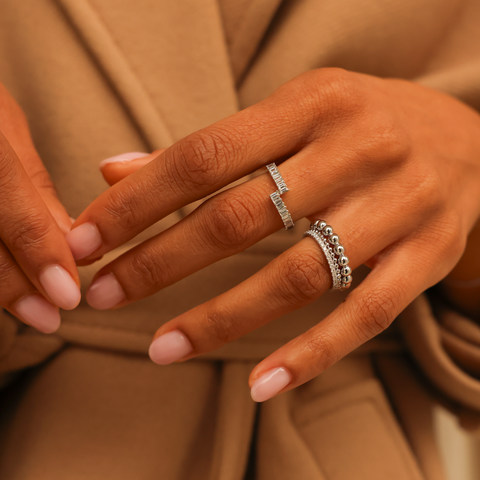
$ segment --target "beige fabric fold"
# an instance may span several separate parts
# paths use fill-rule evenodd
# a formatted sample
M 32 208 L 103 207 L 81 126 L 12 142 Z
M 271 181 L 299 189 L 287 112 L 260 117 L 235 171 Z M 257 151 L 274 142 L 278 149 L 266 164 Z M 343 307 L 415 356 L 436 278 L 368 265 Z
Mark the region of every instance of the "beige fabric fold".
M 255 404 L 250 396 L 246 380 L 254 363 L 235 361 L 199 361 L 160 368 L 149 361 L 145 356 L 120 354 L 94 349 L 68 347 L 47 364 L 31 372 L 24 380 L 10 387 L 9 395 L 2 398 L 0 406 L 0 477 L 12 480 L 49 480 L 64 478 L 75 480 L 134 479 L 191 480 L 264 480 L 301 478 L 308 480 L 343 480 L 353 478 L 375 480 L 440 480 L 422 475 L 418 462 L 403 436 L 369 358 L 344 359 L 322 375 L 294 390 L 261 404 Z

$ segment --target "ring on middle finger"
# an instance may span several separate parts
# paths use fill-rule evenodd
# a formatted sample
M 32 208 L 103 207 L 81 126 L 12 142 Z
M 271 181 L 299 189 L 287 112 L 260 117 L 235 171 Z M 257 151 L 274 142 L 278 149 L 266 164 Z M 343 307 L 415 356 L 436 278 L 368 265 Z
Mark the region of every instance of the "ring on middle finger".
M 285 227 L 285 231 L 293 227 L 294 223 L 292 218 L 281 197 L 281 195 L 289 190 L 282 176 L 278 170 L 275 163 L 269 163 L 266 167 L 275 182 L 278 189 L 270 195 L 270 197 L 281 217 Z

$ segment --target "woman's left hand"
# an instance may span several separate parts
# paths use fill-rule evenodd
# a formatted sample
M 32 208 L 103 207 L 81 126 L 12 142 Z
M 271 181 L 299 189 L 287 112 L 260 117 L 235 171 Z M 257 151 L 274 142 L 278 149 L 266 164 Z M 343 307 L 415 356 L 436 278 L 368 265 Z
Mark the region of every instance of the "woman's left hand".
M 361 344 L 383 331 L 416 296 L 445 277 L 463 254 L 467 236 L 480 214 L 480 115 L 453 97 L 405 80 L 384 79 L 327 67 L 300 75 L 257 104 L 186 137 L 163 152 L 128 163 L 108 163 L 103 166 L 104 177 L 114 185 L 97 198 L 76 220 L 67 238 L 75 256 L 92 260 L 114 249 L 178 208 L 211 194 L 271 162 L 277 162 L 290 191 L 281 196 L 294 219 L 325 219 L 339 236 L 353 269 L 364 263 L 373 270 L 329 316 L 261 361 L 250 374 L 253 400 L 261 401 L 310 380 Z M 284 226 L 269 196 L 277 188 L 266 169 L 264 174 L 212 196 L 192 213 L 172 227 L 122 255 L 98 271 L 86 295 L 91 306 L 102 309 L 118 308 L 146 297 L 212 263 L 240 252 Z M 232 289 L 160 326 L 150 349 L 151 359 L 162 364 L 187 360 L 228 343 L 286 313 L 310 303 L 326 292 L 332 283 L 330 269 L 318 244 L 307 236 L 254 275 Z

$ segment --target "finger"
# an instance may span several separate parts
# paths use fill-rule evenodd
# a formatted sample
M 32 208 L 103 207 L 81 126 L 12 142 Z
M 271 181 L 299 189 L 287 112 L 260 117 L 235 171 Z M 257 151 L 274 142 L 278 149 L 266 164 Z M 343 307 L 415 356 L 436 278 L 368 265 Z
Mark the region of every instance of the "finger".
M 172 358 L 166 339 L 179 335 L 179 333 L 165 335 L 173 331 L 180 332 L 184 338 L 183 345 L 192 345 L 192 352 L 182 360 L 214 350 L 287 313 L 309 304 L 318 298 L 330 288 L 332 283 L 332 276 L 325 256 L 319 245 L 310 236 L 302 240 L 279 256 L 258 272 L 232 289 L 164 324 L 156 333 L 150 351 L 152 359 L 157 363 L 169 363 L 180 358 Z M 341 231 L 340 240 L 350 260 L 349 268 L 354 269 L 395 240 L 403 232 L 390 230 L 382 237 L 369 230 L 364 231 L 354 222 L 356 210 L 351 206 L 344 211 L 351 212 L 347 218 L 334 214 L 331 222 L 340 227 Z
M 123 244 L 151 225 L 172 212 L 194 201 L 211 194 L 276 159 L 293 155 L 306 145 L 313 134 L 324 122 L 332 122 L 334 117 L 327 117 L 333 105 L 330 99 L 330 92 L 320 99 L 307 93 L 314 88 L 301 91 L 285 86 L 267 99 L 211 126 L 192 134 L 176 143 L 157 158 L 136 172 L 125 178 L 99 196 L 77 219 L 68 240 L 74 252 L 89 237 L 88 243 L 97 248 L 91 252 L 96 255 L 103 254 Z M 322 82 L 331 86 L 332 77 L 316 77 L 316 89 L 322 92 Z M 95 226 L 96 231 L 88 226 L 81 230 L 74 230 L 86 223 Z M 88 256 L 83 248 L 82 254 Z
M 276 186 L 269 174 L 265 173 L 247 182 L 216 195 L 205 202 L 197 209 L 174 226 L 133 248 L 102 268 L 95 276 L 85 296 L 91 306 L 102 309 L 122 306 L 146 297 L 210 264 L 244 250 L 284 226 L 270 196 Z M 313 153 L 306 149 L 278 167 L 290 190 L 281 196 L 294 219 L 307 216 L 315 209 L 322 210 L 330 204 L 333 197 L 341 199 L 343 195 L 353 195 L 354 189 L 338 169 L 332 169 L 322 175 L 321 189 L 318 180 L 318 168 L 311 160 Z M 362 208 L 368 208 L 368 201 L 383 202 L 383 190 L 379 187 L 377 192 L 360 200 Z M 393 200 L 391 208 L 401 213 L 405 208 L 403 203 L 393 207 Z M 325 162 L 329 162 L 330 155 L 325 151 Z M 364 183 L 371 185 L 370 179 L 366 178 Z M 341 200 L 334 207 L 341 207 Z M 400 229 L 401 225 L 397 224 L 395 228 Z M 380 212 L 373 212 L 377 217 Z
M 58 193 L 49 173 L 46 169 L 36 151 L 32 151 L 28 157 L 19 157 L 31 182 L 36 189 L 44 203 L 56 222 L 61 232 L 65 235 L 69 232 L 74 221 L 69 215 L 64 206 L 58 197 Z
M 58 308 L 46 300 L 38 291 L 22 271 L 1 240 L 0 242 L 0 305 L 28 325 L 32 326 L 44 333 L 52 333 L 57 330 L 60 325 L 60 316 Z
M 423 291 L 439 281 L 449 270 L 439 270 L 437 259 L 432 255 L 425 254 L 422 243 L 416 240 L 406 245 L 399 244 L 384 252 L 384 256 L 362 283 L 351 292 L 345 301 L 334 312 L 303 334 L 290 341 L 261 362 L 252 370 L 249 380 L 252 396 L 255 401 L 263 401 L 272 397 L 279 393 L 297 387 L 318 375 L 349 353 L 387 328 L 403 309 Z M 431 242 L 423 244 L 426 248 Z
M 156 150 L 149 154 L 138 152 L 131 152 L 108 158 L 99 163 L 99 167 L 103 176 L 109 185 L 114 185 L 124 178 L 127 177 L 152 161 L 165 151 L 165 149 L 159 149 L 161 150 Z
M 22 164 L 4 136 L 0 132 L 0 192 L 0 238 L 15 259 L 18 265 L 37 289 L 52 303 L 64 309 L 72 309 L 80 302 L 80 295 L 78 274 L 74 260 L 64 236 L 35 187 L 31 182 Z
M 70 229 L 73 223 L 60 200 L 51 178 L 37 152 L 35 148 L 31 137 L 27 120 L 23 112 L 4 86 L 0 84 L 0 129 L 10 145 L 20 160 L 27 174 L 63 233 L 66 234 Z

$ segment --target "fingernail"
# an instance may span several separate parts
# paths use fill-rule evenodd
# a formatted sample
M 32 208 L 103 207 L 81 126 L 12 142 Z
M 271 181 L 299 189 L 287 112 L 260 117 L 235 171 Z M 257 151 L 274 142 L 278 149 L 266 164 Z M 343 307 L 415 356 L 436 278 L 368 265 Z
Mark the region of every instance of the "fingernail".
M 193 350 L 192 345 L 184 334 L 177 330 L 174 330 L 157 337 L 150 346 L 149 351 L 149 355 L 152 361 L 161 365 L 166 365 L 182 358 Z
M 76 260 L 82 259 L 94 252 L 102 245 L 102 239 L 99 231 L 96 225 L 91 222 L 86 222 L 67 233 L 66 238 L 68 244 L 72 252 L 73 256 Z
M 120 162 L 127 162 L 136 159 L 142 158 L 147 156 L 151 154 L 147 153 L 141 152 L 129 152 L 127 153 L 126 153 L 111 157 L 105 159 L 99 163 L 99 167 L 100 169 L 107 164 L 111 163 Z
M 34 294 L 19 300 L 12 308 L 17 315 L 29 325 L 44 333 L 52 333 L 58 329 L 61 321 L 58 309 L 44 298 L 42 296 Z
M 256 402 L 262 402 L 272 397 L 292 381 L 292 375 L 283 367 L 279 367 L 269 371 L 257 379 L 254 383 L 251 389 L 251 397 Z
M 81 295 L 80 291 L 76 283 L 69 273 L 62 267 L 58 265 L 51 265 L 44 268 L 39 274 L 39 280 L 42 286 L 53 301 L 53 303 L 63 309 L 70 310 L 76 307 L 80 301 Z
M 86 301 L 91 307 L 102 310 L 110 308 L 116 305 L 126 298 L 126 296 L 121 286 L 113 273 L 111 272 L 100 277 L 94 282 L 91 284 L 86 293 Z

